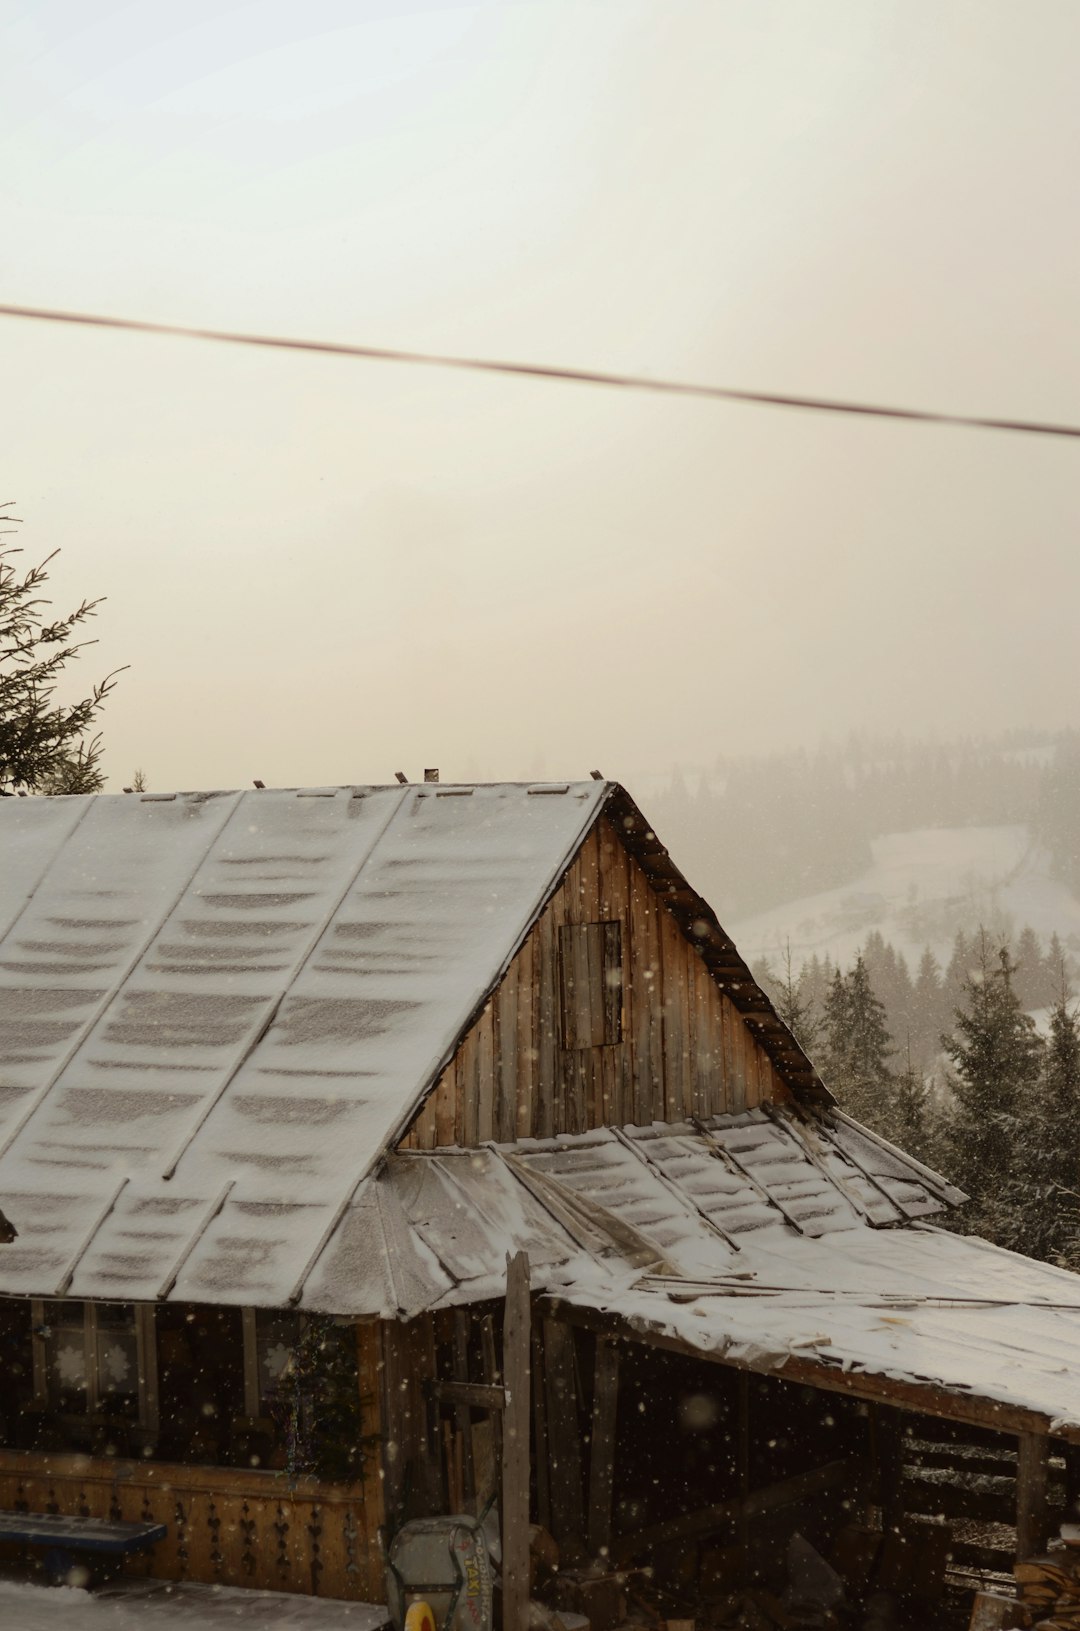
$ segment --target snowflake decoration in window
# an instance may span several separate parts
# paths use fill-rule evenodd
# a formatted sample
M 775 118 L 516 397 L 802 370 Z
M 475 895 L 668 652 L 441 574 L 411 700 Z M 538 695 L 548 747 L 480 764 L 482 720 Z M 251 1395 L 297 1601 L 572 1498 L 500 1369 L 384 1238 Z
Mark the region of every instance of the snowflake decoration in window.
M 278 1341 L 273 1347 L 268 1347 L 263 1357 L 263 1365 L 269 1384 L 273 1386 L 280 1382 L 291 1370 L 292 1350 L 283 1343 Z
M 101 1358 L 102 1373 L 107 1380 L 111 1390 L 117 1389 L 129 1379 L 131 1369 L 128 1355 L 120 1344 L 114 1344 L 105 1351 Z
M 55 1367 L 59 1375 L 61 1385 L 67 1388 L 84 1388 L 86 1384 L 85 1354 L 82 1348 L 71 1345 L 67 1345 L 57 1351 Z

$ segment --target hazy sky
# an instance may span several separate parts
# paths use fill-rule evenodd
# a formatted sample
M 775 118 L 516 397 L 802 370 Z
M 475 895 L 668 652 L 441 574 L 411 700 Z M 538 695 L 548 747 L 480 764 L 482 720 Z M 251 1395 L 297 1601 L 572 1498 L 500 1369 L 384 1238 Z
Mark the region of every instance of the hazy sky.
M 396 0 L 0 0 L 0 300 L 882 400 L 969 412 L 1080 420 L 1080 5 L 1057 0 L 499 0 L 473 5 Z M 17 498 L 28 556 L 63 547 L 53 578 L 59 601 L 107 594 L 85 675 L 130 662 L 104 720 L 112 788 L 142 764 L 153 787 L 380 780 L 438 763 L 446 776 L 625 775 L 868 728 L 928 732 L 1076 723 L 1080 444 L 838 419 L 0 321 L 0 496 Z

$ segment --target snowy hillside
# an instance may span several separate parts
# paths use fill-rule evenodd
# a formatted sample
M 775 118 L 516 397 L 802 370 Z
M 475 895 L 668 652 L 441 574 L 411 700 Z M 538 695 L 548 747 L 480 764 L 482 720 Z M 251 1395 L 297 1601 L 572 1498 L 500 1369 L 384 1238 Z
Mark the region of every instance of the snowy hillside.
M 1028 924 L 1045 944 L 1055 930 L 1070 951 L 1080 952 L 1080 903 L 1063 884 L 1051 878 L 1049 857 L 1032 843 L 1026 825 L 987 827 L 930 828 L 889 834 L 871 842 L 872 864 L 840 887 L 791 901 L 754 916 L 724 923 L 745 958 L 779 960 L 789 939 L 796 967 L 815 953 L 847 966 L 875 928 L 914 966 L 928 944 L 942 963 L 947 961 L 956 930 L 972 933 L 981 925 L 993 930 L 1018 932 Z

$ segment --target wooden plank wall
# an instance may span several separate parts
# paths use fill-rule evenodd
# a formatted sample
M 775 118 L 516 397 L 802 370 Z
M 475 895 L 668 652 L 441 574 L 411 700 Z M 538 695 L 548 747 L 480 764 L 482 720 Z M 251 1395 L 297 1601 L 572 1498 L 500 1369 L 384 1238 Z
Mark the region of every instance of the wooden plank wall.
M 791 1096 L 775 1067 L 711 975 L 605 817 L 589 831 L 565 877 L 493 995 L 401 1140 L 401 1148 L 424 1149 L 579 1132 L 606 1125 L 643 1124 L 738 1111 Z M 561 1048 L 556 950 L 560 924 L 618 920 L 622 923 L 623 1003 L 621 1042 L 579 1049 Z
M 425 1386 L 436 1375 L 435 1322 L 432 1314 L 423 1314 L 410 1322 L 388 1321 L 379 1323 L 382 1419 L 385 1425 L 382 1452 L 385 1481 L 384 1496 L 388 1529 L 392 1534 L 407 1519 L 431 1516 L 445 1510 L 439 1460 L 432 1453 L 433 1410 Z
M 362 1431 L 365 1447 L 363 1481 L 350 1485 L 325 1484 L 306 1476 L 289 1481 L 285 1473 L 242 1468 L 125 1461 L 72 1454 L 0 1450 L 0 1509 L 164 1523 L 167 1537 L 149 1552 L 125 1560 L 124 1573 L 371 1602 L 386 1601 L 380 1534 L 383 1515 L 377 1436 L 379 1430 L 378 1327 L 369 1323 L 357 1327 Z

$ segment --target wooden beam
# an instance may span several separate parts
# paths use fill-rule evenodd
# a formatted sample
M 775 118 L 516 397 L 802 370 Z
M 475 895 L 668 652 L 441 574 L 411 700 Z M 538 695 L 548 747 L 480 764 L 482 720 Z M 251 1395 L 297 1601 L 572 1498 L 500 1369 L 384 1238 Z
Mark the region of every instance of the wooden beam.
M 462 1481 L 465 1511 L 476 1513 L 476 1488 L 472 1436 L 471 1407 L 464 1401 L 457 1401 L 455 1411 L 455 1429 L 461 1435 L 462 1455 Z M 469 1367 L 469 1336 L 470 1314 L 465 1308 L 456 1308 L 453 1314 L 453 1360 L 454 1380 L 468 1387 Z
M 1016 1500 L 1017 1561 L 1044 1553 L 1049 1539 L 1049 1529 L 1047 1501 L 1049 1470 L 1049 1439 L 1043 1434 L 1023 1432 L 1018 1435 L 1018 1459 Z
M 502 1471 L 500 1509 L 501 1519 L 503 1631 L 527 1631 L 529 1592 L 529 1558 L 531 1322 L 529 1263 L 527 1253 L 518 1251 L 513 1257 L 507 1256 L 507 1276 L 503 1334 L 503 1372 L 506 1394 L 503 1422 Z
M 434 1380 L 429 1383 L 429 1394 L 440 1402 L 466 1408 L 472 1408 L 490 1411 L 504 1411 L 506 1394 L 504 1387 L 497 1385 L 440 1380 Z
M 874 1498 L 881 1511 L 883 1528 L 886 1533 L 899 1525 L 902 1514 L 903 1442 L 900 1424 L 896 1417 L 890 1413 L 882 1414 L 882 1407 L 876 1402 L 870 1405 L 867 1419 L 869 1444 L 874 1477 Z
M 953 1420 L 1006 1433 L 1047 1428 L 1048 1420 L 1045 1416 L 966 1394 L 953 1393 L 943 1386 L 927 1383 L 897 1381 L 884 1375 L 847 1373 L 801 1356 L 791 1356 L 773 1373 L 782 1379 L 922 1413 L 943 1419 Z
M 743 1371 L 736 1376 L 736 1421 L 735 1454 L 740 1506 L 738 1515 L 737 1538 L 739 1546 L 745 1550 L 749 1543 L 749 1514 L 747 1506 L 750 1493 L 751 1438 L 750 1392 L 750 1377 L 748 1372 Z
M 489 1385 L 498 1386 L 500 1374 L 496 1353 L 494 1322 L 492 1314 L 485 1314 L 480 1321 L 481 1347 L 481 1363 L 482 1373 Z M 502 1411 L 494 1411 L 492 1415 L 493 1441 L 496 1468 L 501 1469 L 502 1461 L 503 1429 Z
M 836 1489 L 855 1490 L 864 1486 L 868 1473 L 867 1463 L 854 1459 L 846 1459 L 833 1462 L 749 1493 L 745 1498 L 738 1497 L 668 1520 L 619 1539 L 612 1550 L 616 1565 L 623 1565 L 645 1552 L 708 1533 L 735 1522 L 744 1514 L 747 1521 Z
M 679 1353 L 704 1362 L 720 1364 L 869 1401 L 874 1401 L 944 1419 L 987 1428 L 996 1432 L 1047 1434 L 1051 1420 L 1047 1415 L 948 1390 L 939 1384 L 898 1381 L 882 1374 L 847 1372 L 802 1355 L 791 1354 L 779 1364 L 748 1365 L 737 1363 L 719 1353 L 703 1349 L 684 1339 L 670 1336 L 636 1318 L 633 1326 L 615 1316 L 599 1312 L 547 1298 L 547 1311 L 557 1310 L 561 1318 L 602 1334 L 621 1336 Z M 1053 1437 L 1080 1444 L 1080 1426 L 1063 1426 Z
M 383 1445 L 388 1520 L 394 1529 L 410 1519 L 435 1515 L 443 1509 L 446 1500 L 440 1487 L 439 1437 L 433 1406 L 422 1380 L 434 1370 L 435 1356 L 432 1316 L 425 1314 L 408 1324 L 392 1320 L 382 1323 L 384 1440 Z
M 611 1543 L 612 1513 L 619 1363 L 619 1348 L 613 1339 L 598 1336 L 596 1343 L 590 1453 L 587 1535 L 587 1547 L 592 1559 L 608 1554 Z
M 547 1319 L 543 1322 L 545 1383 L 549 1456 L 549 1480 L 552 1532 L 565 1556 L 584 1553 L 584 1520 L 580 1433 L 575 1367 L 573 1327 L 557 1319 Z
M 532 1388 L 533 1402 L 533 1420 L 537 1498 L 537 1514 L 540 1525 L 551 1532 L 551 1508 L 549 1482 L 549 1462 L 546 1414 L 545 1390 L 542 1381 L 544 1373 L 542 1338 L 542 1330 L 538 1325 L 534 1325 L 532 1336 L 533 1373 L 537 1384 Z

